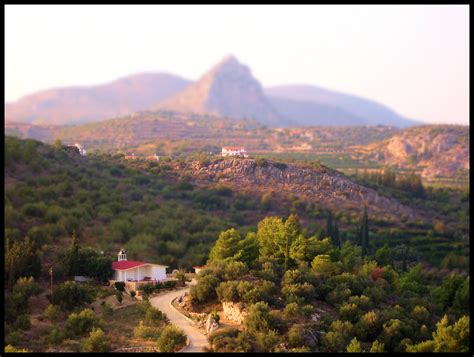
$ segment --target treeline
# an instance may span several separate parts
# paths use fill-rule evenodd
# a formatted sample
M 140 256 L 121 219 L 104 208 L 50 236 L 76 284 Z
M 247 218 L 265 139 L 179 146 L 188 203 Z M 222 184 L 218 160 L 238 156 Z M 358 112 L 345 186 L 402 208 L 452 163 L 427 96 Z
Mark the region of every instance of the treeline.
M 198 284 L 191 289 L 192 302 L 199 303 L 231 302 L 239 304 L 247 312 L 242 329 L 226 328 L 216 331 L 209 336 L 211 350 L 217 352 L 447 352 L 467 352 L 469 348 L 469 278 L 453 275 L 444 280 L 427 280 L 419 265 L 400 270 L 394 268 L 391 261 L 395 254 L 387 246 L 365 254 L 362 247 L 347 241 L 340 247 L 330 238 L 320 239 L 304 234 L 296 215 L 290 215 L 285 221 L 278 217 L 267 217 L 259 223 L 256 232 L 250 232 L 243 236 L 234 229 L 222 232 L 211 251 L 207 266 L 198 274 Z
M 361 173 L 357 170 L 355 174 L 355 179 L 366 185 L 370 186 L 390 188 L 401 191 L 418 198 L 425 198 L 425 189 L 422 182 L 421 176 L 412 172 L 405 174 L 396 174 L 393 170 L 386 168 L 381 172 L 376 171 L 374 172 L 369 172 L 365 170 Z

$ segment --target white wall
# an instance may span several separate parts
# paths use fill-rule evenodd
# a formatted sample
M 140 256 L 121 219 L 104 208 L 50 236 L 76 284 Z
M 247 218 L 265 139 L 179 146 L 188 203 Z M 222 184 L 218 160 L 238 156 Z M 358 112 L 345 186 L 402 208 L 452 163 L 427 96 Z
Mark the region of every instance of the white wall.
M 167 278 L 166 273 L 166 268 L 162 266 L 153 265 L 152 267 L 153 273 L 153 278 L 157 280 L 163 280 Z
M 146 275 L 152 279 L 159 280 L 163 280 L 167 278 L 166 273 L 166 267 L 157 265 L 146 265 L 144 266 L 136 267 L 136 268 L 123 271 L 116 270 L 114 274 L 114 280 L 119 281 L 127 281 L 127 279 L 142 280 Z

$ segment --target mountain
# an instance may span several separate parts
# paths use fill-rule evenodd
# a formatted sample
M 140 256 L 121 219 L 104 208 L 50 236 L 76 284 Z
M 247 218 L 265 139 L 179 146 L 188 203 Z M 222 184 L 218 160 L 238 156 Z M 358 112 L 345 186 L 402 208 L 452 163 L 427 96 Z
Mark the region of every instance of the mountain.
M 374 101 L 355 96 L 334 91 L 315 86 L 305 85 L 286 85 L 264 88 L 265 94 L 271 98 L 272 104 L 279 100 L 286 100 L 288 104 L 280 105 L 276 104 L 276 107 L 285 112 L 285 117 L 289 120 L 300 120 L 305 121 L 299 125 L 315 125 L 312 118 L 318 116 L 322 117 L 319 121 L 317 125 L 333 125 L 334 120 L 346 123 L 340 125 L 385 125 L 401 127 L 413 126 L 419 123 L 415 121 L 401 116 L 389 108 Z M 289 101 L 295 101 L 294 102 L 288 105 Z
M 54 140 L 53 135 L 53 131 L 51 127 L 37 125 L 26 123 L 15 122 L 5 121 L 5 135 L 14 136 L 24 139 L 29 138 L 37 140 L 44 142 L 51 142 Z
M 130 76 L 102 85 L 87 87 L 74 87 L 60 88 L 42 91 L 22 98 L 15 102 L 5 104 L 5 119 L 9 121 L 36 124 L 59 125 L 83 123 L 102 120 L 117 116 L 126 115 L 139 110 L 145 110 L 159 102 L 174 95 L 186 87 L 191 82 L 177 76 L 163 73 L 143 73 Z
M 290 85 L 264 88 L 252 74 L 248 66 L 242 64 L 233 56 L 227 56 L 195 82 L 190 81 L 174 75 L 162 73 L 144 73 L 130 76 L 105 84 L 87 87 L 73 87 L 50 89 L 26 96 L 15 102 L 5 104 L 5 117 L 7 121 L 33 124 L 56 125 L 80 124 L 128 115 L 138 111 L 153 110 L 165 110 L 185 113 L 208 114 L 238 119 L 253 119 L 269 127 L 327 126 L 382 125 L 404 127 L 415 125 L 415 121 L 405 118 L 383 105 L 370 100 L 309 85 Z
M 208 113 L 228 117 L 257 120 L 261 123 L 271 126 L 287 126 L 292 122 L 284 119 L 275 109 L 264 95 L 261 84 L 254 78 L 249 68 L 241 63 L 233 56 L 228 56 L 206 73 L 195 83 L 189 86 L 183 91 L 172 98 L 164 101 L 157 108 L 183 112 Z
M 429 125 L 406 129 L 381 142 L 367 145 L 360 148 L 361 151 L 366 158 L 376 160 L 385 164 L 407 169 L 413 169 L 419 167 L 423 167 L 422 176 L 426 178 L 441 177 L 455 177 L 458 175 L 464 175 L 469 172 L 469 149 L 470 145 L 469 130 L 469 126 L 455 125 Z
M 347 126 L 366 125 L 369 123 L 365 119 L 347 111 L 339 107 L 310 101 L 300 101 L 287 99 L 276 97 L 268 97 L 271 103 L 282 116 L 294 122 L 299 126 Z

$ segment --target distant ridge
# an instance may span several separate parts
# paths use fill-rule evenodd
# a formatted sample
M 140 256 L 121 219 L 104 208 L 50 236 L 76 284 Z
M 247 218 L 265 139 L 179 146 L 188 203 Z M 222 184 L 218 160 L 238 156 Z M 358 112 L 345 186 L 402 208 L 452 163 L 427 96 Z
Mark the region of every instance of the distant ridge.
M 129 114 L 136 111 L 145 110 L 159 102 L 174 95 L 186 87 L 191 82 L 180 77 L 164 73 L 143 73 L 129 76 L 101 85 L 86 87 L 69 87 L 53 89 L 38 92 L 24 97 L 15 102 L 5 104 L 5 119 L 8 121 L 34 124 L 53 125 L 78 124 L 102 120 Z
M 195 82 L 171 74 L 161 73 L 143 73 L 129 76 L 104 84 L 95 86 L 58 88 L 38 92 L 24 97 L 15 102 L 5 103 L 5 120 L 12 122 L 47 125 L 64 125 L 88 123 L 127 115 L 139 111 L 162 109 L 185 113 L 209 114 L 238 119 L 252 119 L 270 127 L 278 127 L 354 125 L 381 125 L 396 126 L 401 128 L 419 124 L 419 122 L 403 117 L 384 105 L 371 100 L 310 85 L 288 85 L 264 88 L 252 74 L 249 67 L 240 63 L 234 55 L 228 55 Z

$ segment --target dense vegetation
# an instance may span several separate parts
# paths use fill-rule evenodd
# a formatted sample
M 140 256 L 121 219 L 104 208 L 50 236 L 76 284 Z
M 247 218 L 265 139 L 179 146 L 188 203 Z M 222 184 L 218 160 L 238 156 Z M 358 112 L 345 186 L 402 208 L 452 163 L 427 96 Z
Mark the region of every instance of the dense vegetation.
M 186 180 L 177 178 L 166 170 L 166 161 L 158 168 L 152 161 L 139 170 L 123 165 L 123 157 L 110 155 L 82 157 L 75 153 L 44 145 L 32 140 L 21 140 L 6 136 L 5 150 L 6 170 L 5 214 L 5 241 L 7 252 L 39 253 L 48 264 L 54 261 L 59 247 L 66 247 L 74 230 L 79 241 L 103 251 L 105 255 L 115 259 L 115 253 L 121 246 L 126 245 L 130 258 L 150 260 L 169 265 L 173 268 L 180 266 L 187 268 L 204 262 L 218 232 L 229 226 L 242 226 L 245 215 L 259 210 L 260 203 L 258 199 L 233 192 L 224 188 L 204 189 L 196 188 Z M 31 266 L 22 264 L 9 264 L 18 271 L 14 272 L 7 266 L 5 280 L 11 274 L 11 282 L 26 274 L 39 277 L 41 267 L 32 259 Z
M 285 221 L 277 217 L 267 217 L 258 224 L 257 233 L 250 232 L 243 237 L 233 229 L 222 232 L 211 251 L 207 268 L 199 273 L 197 285 L 191 289 L 192 300 L 201 304 L 215 301 L 240 303 L 248 313 L 244 322 L 244 329 L 227 328 L 215 331 L 209 338 L 212 351 L 266 352 L 272 351 L 375 352 L 467 352 L 469 348 L 469 279 L 455 274 L 444 280 L 427 278 L 418 264 L 407 268 L 404 263 L 399 268 L 392 262 L 393 252 L 386 246 L 370 254 L 364 251 L 364 238 L 359 246 L 346 241 L 340 248 L 330 237 L 322 240 L 303 234 L 297 216 L 291 215 Z M 361 232 L 368 218 L 365 211 L 361 218 Z
M 73 150 L 68 150 L 58 141 L 52 146 L 29 140 L 5 137 L 5 337 L 14 350 L 31 327 L 29 302 L 42 294 L 52 265 L 56 287 L 43 316 L 65 327 L 48 330 L 45 343 L 55 347 L 74 334 L 81 337 L 81 344 L 73 348 L 83 351 L 103 351 L 111 349 L 107 319 L 117 316 L 106 303 L 101 308 L 102 317 L 88 311 L 88 306 L 97 299 L 111 297 L 120 304 L 127 299 L 120 287 L 103 289 L 94 284 L 106 282 L 111 274 L 111 263 L 120 247 L 126 246 L 130 259 L 142 259 L 187 269 L 211 260 L 192 292 L 194 302 L 227 301 L 242 303 L 250 310 L 244 331 L 221 329 L 210 337 L 212 350 L 267 351 L 287 350 L 302 351 L 461 351 L 466 349 L 466 326 L 469 320 L 469 277 L 461 274 L 469 271 L 469 190 L 424 188 L 416 175 L 400 177 L 391 172 L 354 177 L 360 182 L 405 203 L 437 214 L 431 223 L 407 222 L 402 228 L 398 223 L 371 219 L 361 206 L 359 218 L 342 212 L 332 212 L 313 203 L 290 198 L 291 205 L 276 204 L 269 193 L 259 197 L 219 186 L 201 188 L 171 170 L 171 158 L 164 158 L 157 162 L 142 160 L 126 161 L 122 155 L 99 154 L 82 157 Z M 161 335 L 166 323 L 157 312 L 148 312 L 162 322 L 156 331 L 144 307 L 133 316 L 145 319 L 135 327 L 136 338 L 153 339 L 166 351 L 183 345 L 183 337 L 170 327 Z M 287 213 L 291 210 L 306 218 L 304 228 L 295 214 L 288 218 L 268 217 L 260 221 L 275 206 Z M 90 277 L 94 283 L 85 287 L 66 281 L 77 274 Z M 418 263 L 427 261 L 445 270 L 430 273 Z M 149 294 L 166 286 L 156 285 L 143 288 Z M 197 154 L 186 159 L 209 160 L 207 155 Z M 265 165 L 265 159 L 259 159 L 259 165 Z

